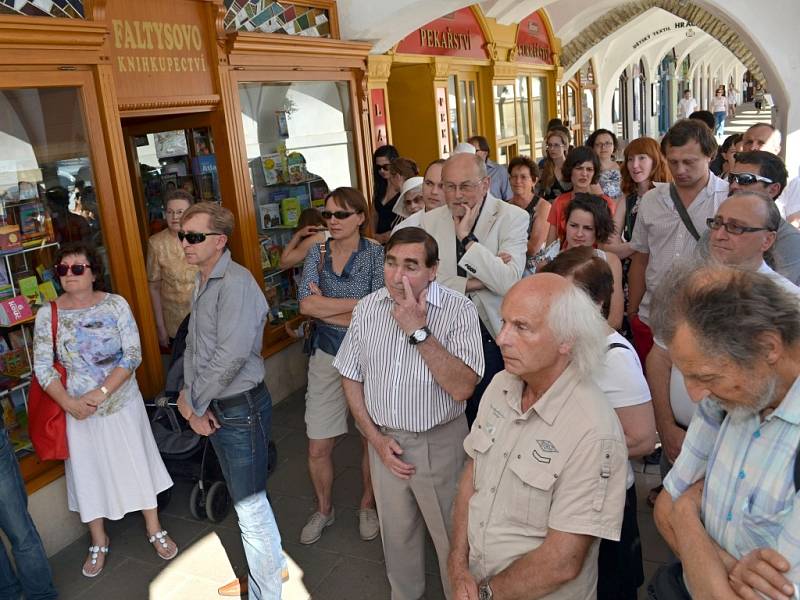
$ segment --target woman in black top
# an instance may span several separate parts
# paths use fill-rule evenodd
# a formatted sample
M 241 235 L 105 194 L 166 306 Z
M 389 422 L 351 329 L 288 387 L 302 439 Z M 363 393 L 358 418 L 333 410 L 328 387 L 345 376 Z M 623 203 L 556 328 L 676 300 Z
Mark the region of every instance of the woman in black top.
M 383 197 L 377 197 L 373 204 L 375 239 L 381 243 L 388 241 L 396 215 L 393 210 L 402 189 L 403 183 L 408 179 L 418 175 L 418 169 L 416 163 L 411 159 L 399 157 L 393 159 L 389 165 L 387 184 Z

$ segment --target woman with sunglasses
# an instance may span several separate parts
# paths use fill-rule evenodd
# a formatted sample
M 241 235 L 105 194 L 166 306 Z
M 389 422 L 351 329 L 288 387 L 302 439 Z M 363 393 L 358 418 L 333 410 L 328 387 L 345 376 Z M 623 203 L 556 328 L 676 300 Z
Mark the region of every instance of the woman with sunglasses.
M 147 274 L 149 291 L 156 321 L 159 344 L 163 348 L 168 348 L 174 338 L 181 323 L 189 313 L 197 268 L 187 263 L 178 236 L 182 214 L 194 203 L 192 195 L 183 190 L 174 190 L 167 198 L 165 208 L 167 228 L 151 236 L 148 241 L 147 262 Z
M 66 412 L 69 457 L 65 463 L 69 510 L 78 512 L 82 521 L 88 525 L 92 542 L 81 572 L 87 577 L 95 577 L 103 570 L 109 549 L 109 540 L 104 523 L 105 519 L 117 520 L 134 511 L 143 511 L 146 529 L 146 537 L 160 558 L 170 560 L 178 553 L 177 546 L 162 528 L 157 513 L 157 494 L 172 486 L 172 481 L 158 452 L 134 373 L 141 362 L 141 351 L 137 327 L 129 306 L 121 296 L 102 292 L 95 287 L 102 279 L 102 263 L 92 248 L 82 241 L 61 246 L 56 255 L 55 271 L 64 292 L 55 302 L 57 309 L 57 343 L 54 357 L 50 305 L 37 311 L 34 334 L 34 369 L 41 386 Z M 67 381 L 65 390 L 53 365 L 55 357 L 66 367 Z
M 389 166 L 389 183 L 386 196 L 381 202 L 373 204 L 374 212 L 374 227 L 375 239 L 384 244 L 389 238 L 397 216 L 394 209 L 400 197 L 405 181 L 418 175 L 418 167 L 413 160 L 401 156 L 392 160 Z
M 400 191 L 399 187 L 395 188 L 390 178 L 390 166 L 392 161 L 400 156 L 397 149 L 392 145 L 387 144 L 376 149 L 373 155 L 373 193 L 372 204 L 376 211 L 391 201 Z
M 334 523 L 335 514 L 331 499 L 334 470 L 332 453 L 336 438 L 348 431 L 347 417 L 348 410 L 339 372 L 333 366 L 333 361 L 347 332 L 353 310 L 360 299 L 384 286 L 383 263 L 383 247 L 367 238 L 369 209 L 366 200 L 358 190 L 342 186 L 328 195 L 322 216 L 327 221 L 330 237 L 324 244 L 314 245 L 307 255 L 298 289 L 300 312 L 314 319 L 315 325 L 311 339 L 305 418 L 309 443 L 309 471 L 317 501 L 316 509 L 301 532 L 300 543 L 312 544 L 320 538 L 325 528 Z M 362 437 L 362 491 L 359 514 L 359 532 L 363 540 L 373 540 L 380 533 L 369 469 L 366 440 Z

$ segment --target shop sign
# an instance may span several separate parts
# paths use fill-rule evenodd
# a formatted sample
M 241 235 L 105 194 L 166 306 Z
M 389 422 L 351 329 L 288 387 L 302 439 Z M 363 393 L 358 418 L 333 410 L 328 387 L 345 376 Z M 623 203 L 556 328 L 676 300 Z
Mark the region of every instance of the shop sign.
M 377 148 L 388 144 L 387 127 L 387 121 L 385 113 L 386 107 L 384 89 L 376 88 L 370 91 L 371 101 L 371 114 L 373 130 L 373 147 Z
M 517 61 L 533 64 L 546 65 L 554 65 L 552 46 L 544 23 L 538 12 L 534 12 L 520 22 L 517 35 L 516 46 Z
M 688 21 L 677 21 L 652 31 L 635 41 L 632 45 L 632 49 L 635 50 L 645 43 L 666 33 L 674 31 L 688 31 L 692 27 L 692 23 Z
M 140 0 L 136 2 L 109 0 L 107 8 L 111 27 L 109 43 L 112 63 L 120 104 L 126 105 L 141 102 L 163 102 L 164 97 L 208 96 L 214 93 L 210 67 L 204 3 L 191 0 L 172 0 L 167 4 L 153 0 Z
M 463 8 L 431 22 L 405 37 L 399 44 L 396 51 L 398 53 L 485 59 L 487 55 L 485 48 L 485 39 L 479 24 L 474 14 L 470 8 Z

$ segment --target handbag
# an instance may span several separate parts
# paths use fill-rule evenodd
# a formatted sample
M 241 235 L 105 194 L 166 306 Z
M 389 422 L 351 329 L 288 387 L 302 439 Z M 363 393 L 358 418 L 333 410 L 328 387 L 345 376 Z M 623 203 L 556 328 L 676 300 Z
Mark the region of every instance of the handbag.
M 63 460 L 69 457 L 66 429 L 66 416 L 64 411 L 42 387 L 33 373 L 28 398 L 29 435 L 35 450 L 41 460 Z M 66 390 L 66 368 L 57 360 L 56 349 L 58 317 L 56 303 L 51 301 L 51 323 L 53 346 L 53 365 L 63 386 Z

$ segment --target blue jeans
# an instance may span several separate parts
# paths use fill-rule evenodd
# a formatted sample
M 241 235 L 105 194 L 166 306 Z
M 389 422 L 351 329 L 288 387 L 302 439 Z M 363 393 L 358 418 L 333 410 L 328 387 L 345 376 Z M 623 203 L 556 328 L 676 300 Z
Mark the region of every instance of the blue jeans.
M 718 136 L 724 136 L 724 129 L 726 116 L 726 112 L 715 112 L 714 114 L 716 127 L 715 128 L 715 134 Z
M 283 563 L 280 535 L 266 493 L 268 453 L 268 445 L 271 423 L 272 400 L 264 384 L 235 397 L 212 401 L 211 408 L 222 427 L 209 437 L 218 457 L 237 515 L 249 571 L 248 578 L 249 599 L 254 600 L 280 600 L 282 583 L 281 574 Z
M 5 428 L 0 427 L 0 526 L 10 541 L 17 569 L 16 575 L 4 548 L 0 547 L 0 599 L 17 599 L 23 591 L 26 600 L 50 600 L 59 597 L 52 583 L 52 575 L 40 537 L 27 509 L 27 495 L 16 458 Z

